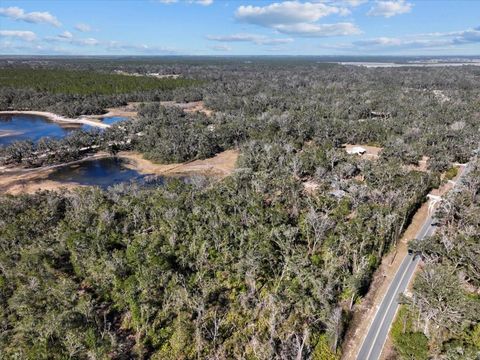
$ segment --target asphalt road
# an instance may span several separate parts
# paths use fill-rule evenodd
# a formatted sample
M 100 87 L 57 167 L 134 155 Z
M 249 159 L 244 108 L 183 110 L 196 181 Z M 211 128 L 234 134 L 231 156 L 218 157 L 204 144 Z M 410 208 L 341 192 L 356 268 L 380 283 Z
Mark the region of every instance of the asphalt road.
M 399 295 L 405 291 L 412 277 L 416 267 L 420 259 L 417 255 L 407 254 L 400 266 L 375 315 L 374 319 L 366 336 L 357 357 L 357 360 L 378 360 L 380 356 L 399 305 Z M 432 235 L 435 230 L 433 217 L 430 215 L 426 220 L 424 224 L 418 233 L 416 238 L 421 240 Z M 465 174 L 465 170 L 459 170 L 461 171 L 457 181 Z

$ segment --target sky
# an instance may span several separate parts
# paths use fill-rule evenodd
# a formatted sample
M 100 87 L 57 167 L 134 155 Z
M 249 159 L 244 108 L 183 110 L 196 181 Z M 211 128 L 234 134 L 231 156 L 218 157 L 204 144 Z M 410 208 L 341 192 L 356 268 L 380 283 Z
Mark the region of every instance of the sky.
M 16 1 L 0 0 L 0 54 L 7 55 L 241 55 L 480 55 L 480 0 L 425 0 L 421 1 L 407 0 L 319 0 L 299 1 L 227 0 L 80 0 L 42 0 Z

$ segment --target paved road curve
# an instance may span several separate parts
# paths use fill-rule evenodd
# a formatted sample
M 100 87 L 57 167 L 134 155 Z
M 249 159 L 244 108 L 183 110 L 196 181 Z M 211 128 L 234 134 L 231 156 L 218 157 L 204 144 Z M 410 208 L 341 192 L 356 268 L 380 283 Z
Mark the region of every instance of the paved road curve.
M 374 319 L 366 336 L 357 357 L 357 360 L 378 360 L 380 356 L 394 318 L 399 305 L 399 295 L 405 291 L 411 279 L 417 265 L 419 261 L 419 257 L 412 254 L 407 254 L 400 266 L 394 278 L 375 315 Z M 433 219 L 430 214 L 415 238 L 419 239 L 423 239 L 432 235 L 435 229 L 433 225 Z M 461 167 L 457 182 L 466 173 Z

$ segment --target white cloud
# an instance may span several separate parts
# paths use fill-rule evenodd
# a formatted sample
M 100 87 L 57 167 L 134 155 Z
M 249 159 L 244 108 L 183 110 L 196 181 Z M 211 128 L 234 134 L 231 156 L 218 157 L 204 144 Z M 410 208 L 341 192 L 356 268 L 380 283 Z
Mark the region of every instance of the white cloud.
M 461 42 L 480 42 L 480 27 L 477 28 L 460 32 L 456 34 L 457 38 L 456 37 L 456 41 Z
M 75 29 L 78 31 L 83 32 L 90 32 L 92 30 L 90 25 L 83 23 L 79 23 L 75 25 Z
M 313 0 L 313 2 L 322 2 L 328 4 L 332 6 L 349 7 L 357 7 L 363 4 L 368 2 L 368 0 Z
M 281 33 L 295 36 L 310 37 L 342 36 L 349 35 L 355 35 L 362 32 L 352 23 L 346 22 L 323 24 L 317 22 L 322 18 L 331 15 L 335 15 L 344 16 L 350 14 L 350 10 L 346 7 L 338 6 L 332 6 L 341 2 L 347 6 L 358 6 L 361 0 L 332 0 L 334 1 L 316 2 L 311 2 L 287 1 L 280 3 L 274 3 L 264 6 L 240 6 L 236 11 L 235 15 L 236 19 L 242 22 L 261 26 L 273 29 Z
M 416 40 L 408 39 L 397 38 L 379 37 L 381 38 L 368 39 L 355 42 L 353 44 L 361 48 L 380 48 L 384 49 L 399 48 L 405 49 L 410 48 L 410 49 L 417 48 L 430 48 L 443 47 L 453 45 L 453 41 L 446 39 L 420 39 Z
M 44 40 L 48 42 L 59 42 L 68 43 L 72 45 L 81 46 L 94 46 L 101 45 L 100 41 L 94 38 L 76 38 L 71 32 L 67 31 L 63 32 L 63 33 L 53 37 L 45 37 Z
M 0 30 L 0 37 L 13 38 L 14 38 L 26 41 L 32 41 L 36 40 L 36 35 L 34 32 L 30 31 L 9 30 L 8 30 Z
M 323 24 L 319 24 L 301 23 L 289 25 L 279 25 L 275 28 L 280 32 L 286 34 L 307 37 L 318 37 L 339 36 L 356 35 L 362 33 L 355 25 L 351 23 L 345 22 L 346 23 Z
M 116 41 L 111 41 L 106 44 L 105 49 L 110 52 L 116 53 L 120 52 L 123 53 L 138 53 L 154 55 L 174 55 L 179 54 L 177 50 L 160 46 L 151 46 L 144 44 L 127 44 Z
M 391 1 L 376 1 L 373 7 L 368 11 L 367 15 L 372 16 L 382 16 L 388 18 L 397 15 L 408 13 L 412 10 L 412 4 L 408 3 L 404 0 L 393 0 Z
M 340 3 L 343 3 L 348 6 L 356 7 L 363 4 L 367 2 L 369 0 L 340 0 Z
M 361 40 L 354 42 L 353 45 L 359 48 L 392 49 L 395 48 L 399 49 L 416 48 L 436 48 L 448 46 L 452 47 L 453 46 L 468 44 L 480 43 L 480 30 L 476 29 L 468 29 L 468 30 L 445 33 L 439 33 L 419 34 L 407 36 L 401 38 L 383 37 Z
M 226 42 L 250 42 L 259 45 L 265 45 L 282 44 L 289 43 L 294 40 L 290 38 L 270 38 L 262 35 L 239 33 L 241 34 L 223 35 L 210 35 L 206 38 L 213 41 Z
M 45 55 L 64 54 L 69 54 L 70 52 L 66 49 L 54 47 L 46 47 L 40 44 L 36 43 L 25 43 L 28 45 L 20 45 L 7 42 L 0 42 L 0 53 L 5 54 L 18 54 L 22 55 L 29 54 Z
M 213 4 L 213 0 L 195 0 L 191 2 L 193 3 L 204 6 L 208 6 L 212 4 Z
M 187 3 L 191 4 L 195 4 L 204 6 L 208 6 L 212 4 L 213 4 L 213 0 L 186 0 Z M 160 3 L 169 5 L 170 4 L 178 3 L 180 1 L 178 0 L 158 0 Z
M 36 23 L 38 24 L 43 23 L 52 25 L 58 27 L 62 26 L 56 17 L 52 15 L 48 12 L 33 12 L 27 13 L 22 9 L 18 7 L 8 7 L 6 8 L 0 8 L 0 15 L 7 17 L 14 20 L 23 21 L 30 23 Z
M 333 14 L 339 14 L 342 10 L 337 7 L 327 5 L 323 3 L 301 3 L 297 1 L 286 1 L 282 3 L 273 3 L 264 7 L 256 6 L 240 6 L 236 11 L 235 15 L 237 19 L 244 22 L 269 27 L 274 27 L 280 24 L 293 24 L 301 22 L 313 22 L 318 20 L 323 17 Z
M 209 48 L 215 51 L 224 52 L 231 51 L 232 49 L 232 48 L 226 45 L 213 45 L 215 46 L 210 46 Z
M 72 43 L 84 46 L 96 46 L 100 44 L 100 41 L 94 38 L 88 38 L 84 39 L 72 39 Z
M 73 34 L 72 33 L 68 31 L 64 31 L 63 33 L 58 35 L 60 38 L 69 39 L 73 38 Z

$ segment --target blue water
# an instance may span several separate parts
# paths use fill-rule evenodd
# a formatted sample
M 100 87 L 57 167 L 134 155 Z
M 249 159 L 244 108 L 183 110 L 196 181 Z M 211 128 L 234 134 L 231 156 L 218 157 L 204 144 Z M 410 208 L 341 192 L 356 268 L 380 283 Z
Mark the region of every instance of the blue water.
M 135 181 L 143 181 L 147 175 L 143 175 L 137 171 L 127 168 L 127 161 L 119 158 L 112 157 L 99 159 L 88 160 L 56 168 L 53 172 L 49 174 L 48 179 L 59 182 L 74 182 L 83 185 L 99 186 L 103 188 L 120 183 Z
M 41 137 L 60 138 L 65 136 L 70 132 L 81 129 L 86 129 L 91 128 L 87 125 L 70 123 L 64 123 L 54 122 L 40 116 L 34 115 L 17 114 L 7 115 L 2 114 L 0 117 L 0 145 L 8 145 L 16 141 L 25 140 L 38 141 Z
M 127 117 L 115 116 L 111 116 L 113 117 L 105 117 L 101 119 L 103 123 L 111 125 L 121 121 L 129 120 L 129 118 Z

